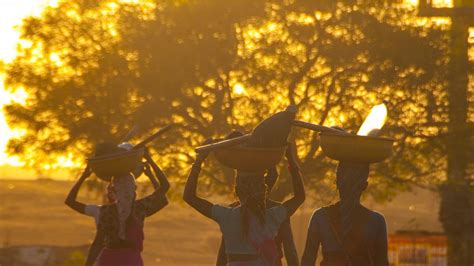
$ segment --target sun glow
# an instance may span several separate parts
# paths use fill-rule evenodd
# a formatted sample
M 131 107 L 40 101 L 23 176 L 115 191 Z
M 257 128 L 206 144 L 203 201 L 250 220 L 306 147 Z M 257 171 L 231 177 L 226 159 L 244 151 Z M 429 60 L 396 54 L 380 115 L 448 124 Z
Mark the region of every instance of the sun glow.
M 0 0 L 0 60 L 6 63 L 11 62 L 16 55 L 16 48 L 20 38 L 20 34 L 17 28 L 23 18 L 32 15 L 39 15 L 46 6 L 53 6 L 57 4 L 57 1 L 45 0 Z M 3 109 L 5 105 L 14 102 L 24 104 L 27 97 L 25 91 L 19 90 L 13 93 L 5 91 L 3 81 L 4 77 L 1 73 L 2 69 L 0 69 L 0 166 L 4 165 L 17 166 L 23 166 L 24 164 L 17 156 L 9 156 L 6 152 L 6 146 L 9 139 L 17 137 L 21 134 L 21 130 L 15 130 L 10 128 L 7 123 Z
M 23 164 L 18 157 L 14 156 L 8 156 L 6 152 L 6 147 L 9 139 L 21 136 L 21 130 L 14 130 L 10 129 L 7 123 L 3 110 L 0 114 L 0 165 L 8 164 L 14 166 L 22 166 Z M 14 93 L 10 93 L 5 90 L 2 83 L 0 81 L 0 107 L 13 102 L 24 104 L 26 100 L 26 92 L 22 90 L 19 90 Z M 3 76 L 0 75 L 0 80 L 3 80 Z
M 372 130 L 377 130 L 377 131 L 381 129 L 385 123 L 387 115 L 387 109 L 384 103 L 373 107 L 368 115 L 356 135 L 367 136 L 375 131 Z
M 242 95 L 246 94 L 246 91 L 244 87 L 241 83 L 238 83 L 233 86 L 233 92 L 238 95 Z

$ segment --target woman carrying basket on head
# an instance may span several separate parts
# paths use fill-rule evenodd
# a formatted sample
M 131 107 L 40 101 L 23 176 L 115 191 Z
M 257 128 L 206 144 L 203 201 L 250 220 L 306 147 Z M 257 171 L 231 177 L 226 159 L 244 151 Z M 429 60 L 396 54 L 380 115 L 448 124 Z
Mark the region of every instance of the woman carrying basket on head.
M 281 263 L 276 244 L 274 240 L 282 223 L 290 217 L 305 200 L 305 193 L 295 154 L 294 146 L 290 144 L 286 152 L 286 157 L 288 161 L 293 184 L 294 196 L 280 205 L 266 209 L 267 189 L 264 178 L 264 171 L 248 173 L 240 171 L 237 172 L 235 191 L 239 199 L 240 205 L 236 207 L 228 207 L 212 203 L 196 195 L 197 183 L 202 164 L 208 153 L 199 153 L 193 165 L 186 184 L 183 197 L 186 202 L 202 214 L 218 223 L 223 234 L 228 265 L 233 266 L 272 266 Z
M 340 198 L 339 202 L 316 210 L 310 220 L 305 248 L 301 264 L 303 266 L 315 266 L 319 249 L 321 245 L 323 258 L 321 265 L 340 266 L 350 265 L 355 266 L 388 266 L 387 237 L 387 231 L 385 219 L 380 213 L 370 210 L 361 205 L 360 200 L 361 195 L 368 185 L 369 163 L 364 163 L 339 162 L 336 173 L 336 183 Z
M 109 195 L 109 200 L 114 200 L 111 203 L 100 206 L 85 205 L 76 201 L 77 194 L 80 186 L 83 182 L 92 172 L 87 167 L 83 174 L 71 191 L 66 201 L 66 204 L 80 213 L 96 217 L 97 229 L 96 236 L 89 252 L 86 265 L 96 265 L 100 266 L 104 265 L 125 266 L 143 266 L 141 255 L 144 237 L 143 231 L 144 219 L 160 210 L 168 204 L 166 193 L 170 186 L 165 174 L 161 170 L 153 161 L 146 147 L 144 155 L 147 164 L 151 166 L 158 179 L 159 183 L 155 180 L 148 166 L 145 167 L 145 172 L 150 179 L 155 189 L 152 194 L 142 199 L 136 200 L 136 191 L 135 176 L 142 173 L 126 173 L 112 177 L 112 180 L 108 187 Z

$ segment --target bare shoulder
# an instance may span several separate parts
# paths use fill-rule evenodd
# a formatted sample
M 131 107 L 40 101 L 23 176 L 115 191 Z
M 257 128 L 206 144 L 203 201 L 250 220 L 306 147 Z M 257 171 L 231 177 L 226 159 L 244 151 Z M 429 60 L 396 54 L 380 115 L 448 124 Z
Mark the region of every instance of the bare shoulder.
M 310 224 L 314 224 L 322 222 L 320 221 L 324 219 L 325 219 L 325 207 L 321 207 L 321 208 L 316 209 L 311 216 L 310 223 Z
M 386 223 L 385 218 L 383 214 L 376 211 L 370 210 L 369 211 L 373 220 L 378 224 L 383 224 L 385 225 Z
M 316 219 L 318 220 L 323 218 L 325 211 L 325 207 L 322 207 L 317 209 L 313 212 L 312 217 L 312 219 Z

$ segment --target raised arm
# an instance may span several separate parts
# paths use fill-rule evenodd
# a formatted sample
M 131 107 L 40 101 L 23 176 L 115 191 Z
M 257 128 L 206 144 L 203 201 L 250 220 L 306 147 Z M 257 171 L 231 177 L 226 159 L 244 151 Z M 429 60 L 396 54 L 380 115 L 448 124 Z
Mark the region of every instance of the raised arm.
M 160 185 L 152 171 L 151 168 L 150 164 L 147 161 L 144 165 L 144 173 L 149 179 L 152 184 L 155 191 L 159 189 L 160 187 Z
M 166 192 L 168 191 L 170 186 L 166 176 L 157 165 L 153 161 L 150 154 L 146 148 L 145 151 L 144 156 L 146 160 L 145 171 L 144 169 L 145 174 L 150 180 L 155 190 L 152 194 L 145 197 L 136 201 L 136 208 L 144 212 L 147 217 L 152 215 L 156 213 L 168 205 L 168 200 L 166 196 Z M 156 180 L 154 175 L 150 169 L 150 164 L 154 171 L 158 177 L 159 182 Z
M 184 192 L 183 197 L 184 201 L 188 204 L 206 217 L 211 218 L 212 214 L 211 212 L 213 204 L 206 200 L 197 196 L 197 185 L 198 179 L 201 169 L 201 165 L 208 155 L 208 152 L 204 152 L 198 154 L 194 163 L 193 164 L 186 183 Z M 205 144 L 210 143 L 209 139 Z
M 90 176 L 92 172 L 88 165 L 86 167 L 78 180 L 71 189 L 67 197 L 66 196 L 65 204 L 71 208 L 72 209 L 82 214 L 85 214 L 85 204 L 81 203 L 76 200 L 80 188 L 84 181 Z
M 288 217 L 290 217 L 305 200 L 305 191 L 301 175 L 299 169 L 298 163 L 297 162 L 296 151 L 294 143 L 289 143 L 285 154 L 289 165 L 289 169 L 292 179 L 292 183 L 294 192 L 294 196 L 283 203 L 283 205 L 287 211 Z
M 147 148 L 145 148 L 145 151 L 144 156 L 149 166 L 150 166 L 151 166 L 159 182 L 159 184 L 157 181 L 154 177 L 149 170 L 145 169 L 145 173 L 149 178 L 153 185 L 157 193 L 161 193 L 164 194 L 169 190 L 170 186 L 170 184 L 165 174 L 153 160 Z
M 278 172 L 276 168 L 276 166 L 270 167 L 272 168 L 267 169 L 267 172 L 264 178 L 265 178 L 265 182 L 268 187 L 269 190 L 273 190 L 272 189 L 276 182 L 278 178 Z

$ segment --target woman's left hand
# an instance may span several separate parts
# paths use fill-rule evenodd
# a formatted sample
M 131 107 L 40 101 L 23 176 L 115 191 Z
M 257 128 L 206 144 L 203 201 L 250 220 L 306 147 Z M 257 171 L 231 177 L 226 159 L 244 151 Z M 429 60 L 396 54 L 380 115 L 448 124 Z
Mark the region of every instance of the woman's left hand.
M 144 158 L 148 161 L 152 161 L 151 155 L 149 150 L 148 147 L 144 147 Z
M 150 163 L 145 162 L 144 165 L 144 171 L 145 175 L 149 177 L 152 176 L 153 176 L 153 174 L 151 170 L 151 168 L 149 164 Z
M 92 172 L 92 170 L 90 166 L 88 165 L 87 164 L 83 171 L 81 177 L 83 179 L 85 179 L 91 176 Z

